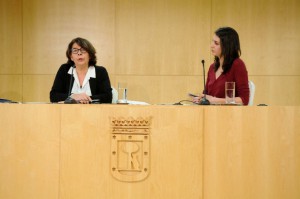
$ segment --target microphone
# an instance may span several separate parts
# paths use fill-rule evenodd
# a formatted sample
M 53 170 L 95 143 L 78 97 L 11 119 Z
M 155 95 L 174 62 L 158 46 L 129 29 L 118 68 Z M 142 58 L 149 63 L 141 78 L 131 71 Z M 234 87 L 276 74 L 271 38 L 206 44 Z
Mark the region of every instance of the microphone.
M 205 62 L 204 60 L 200 61 L 202 62 L 203 68 L 203 75 L 204 79 L 203 77 L 204 83 L 204 97 L 200 100 L 199 104 L 202 105 L 210 105 L 209 99 L 208 101 L 206 98 L 206 92 L 205 77 L 205 64 L 204 66 Z
M 63 102 L 66 104 L 77 104 L 78 102 L 74 99 L 70 97 L 71 93 L 72 86 L 73 82 L 73 75 L 75 66 L 71 66 L 72 68 L 72 72 L 70 80 L 68 95 L 68 98 Z

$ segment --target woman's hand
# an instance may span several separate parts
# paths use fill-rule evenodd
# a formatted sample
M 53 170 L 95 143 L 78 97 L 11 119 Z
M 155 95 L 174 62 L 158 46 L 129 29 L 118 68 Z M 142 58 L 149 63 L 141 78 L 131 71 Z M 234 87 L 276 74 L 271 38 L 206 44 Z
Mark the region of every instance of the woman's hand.
M 212 104 L 213 104 L 217 103 L 217 99 L 219 99 L 210 95 L 207 95 L 205 96 L 208 101 Z M 203 95 L 203 97 L 204 97 L 204 96 Z
M 193 97 L 192 102 L 195 103 L 199 104 L 201 100 L 204 96 L 202 93 L 201 96 Z
M 225 104 L 226 102 L 225 103 L 225 98 L 220 98 L 214 97 L 210 95 L 207 95 L 205 96 L 206 98 L 210 103 L 211 104 Z M 204 96 L 204 94 L 202 94 L 201 97 L 193 97 L 192 101 L 195 103 L 199 104 L 201 100 Z M 240 97 L 236 97 L 235 99 L 235 103 L 238 104 L 243 104 L 242 99 Z
M 205 95 L 205 97 L 210 103 L 211 104 L 215 104 L 224 103 L 225 101 L 225 99 L 223 98 L 217 98 L 210 95 Z M 204 99 L 204 94 L 203 94 L 199 97 L 194 97 L 192 100 L 193 102 L 199 104 L 202 99 L 203 97 Z
M 89 97 L 91 96 L 89 96 L 84 93 L 80 93 L 78 94 L 72 94 L 71 97 L 72 98 L 79 102 L 83 104 L 87 104 L 91 101 L 93 100 Z

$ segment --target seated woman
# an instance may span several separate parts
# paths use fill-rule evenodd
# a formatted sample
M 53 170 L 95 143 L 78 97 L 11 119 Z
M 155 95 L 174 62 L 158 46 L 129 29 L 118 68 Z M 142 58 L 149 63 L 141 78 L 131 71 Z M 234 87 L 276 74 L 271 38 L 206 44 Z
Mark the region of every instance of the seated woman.
M 61 65 L 56 75 L 52 88 L 50 92 L 50 102 L 56 102 L 65 101 L 67 98 L 76 102 L 85 104 L 89 103 L 93 101 L 97 101 L 100 103 L 111 103 L 112 99 L 112 91 L 109 77 L 107 72 L 105 68 L 101 66 L 96 66 L 96 51 L 92 44 L 88 40 L 81 38 L 74 38 L 69 44 L 66 53 L 68 59 L 67 63 Z
M 246 67 L 243 61 L 239 58 L 241 54 L 240 44 L 239 39 L 238 33 L 233 29 L 229 27 L 224 27 L 216 30 L 212 40 L 211 49 L 212 53 L 215 57 L 215 61 L 210 67 L 208 73 L 205 90 L 206 98 L 211 104 L 221 104 L 225 103 L 225 82 L 235 82 L 235 103 L 239 104 L 248 105 L 249 99 L 249 94 L 248 75 Z M 193 98 L 193 103 L 199 103 L 205 95 L 203 93 L 202 96 Z

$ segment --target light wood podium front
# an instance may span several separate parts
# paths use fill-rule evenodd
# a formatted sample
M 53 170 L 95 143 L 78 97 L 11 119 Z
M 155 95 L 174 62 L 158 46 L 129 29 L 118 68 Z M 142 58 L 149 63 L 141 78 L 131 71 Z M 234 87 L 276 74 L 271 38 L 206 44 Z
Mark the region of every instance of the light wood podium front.
M 160 106 L 156 105 L 146 106 L 120 105 L 69 105 L 47 104 L 0 104 L 0 199 L 70 199 L 98 199 L 102 198 L 117 199 L 217 199 L 266 198 L 279 199 L 283 198 L 296 199 L 300 198 L 300 107 L 267 107 L 197 106 Z M 148 160 L 143 162 L 146 169 L 140 171 L 148 173 L 138 180 L 129 178 L 124 181 L 114 176 L 114 125 L 112 121 L 124 118 L 128 120 L 150 120 L 144 142 L 136 142 L 149 148 L 139 155 L 147 156 Z M 134 129 L 126 129 L 124 135 L 117 138 L 135 139 Z

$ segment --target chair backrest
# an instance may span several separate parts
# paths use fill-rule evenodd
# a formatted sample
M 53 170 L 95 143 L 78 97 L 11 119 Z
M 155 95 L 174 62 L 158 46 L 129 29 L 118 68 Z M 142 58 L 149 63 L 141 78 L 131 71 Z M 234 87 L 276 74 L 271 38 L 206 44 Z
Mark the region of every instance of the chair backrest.
M 248 106 L 252 106 L 253 104 L 255 92 L 255 84 L 251 81 L 249 79 L 248 83 L 249 85 L 249 89 L 250 93 Z
M 115 104 L 117 103 L 118 97 L 118 92 L 113 86 L 112 89 L 112 103 Z

